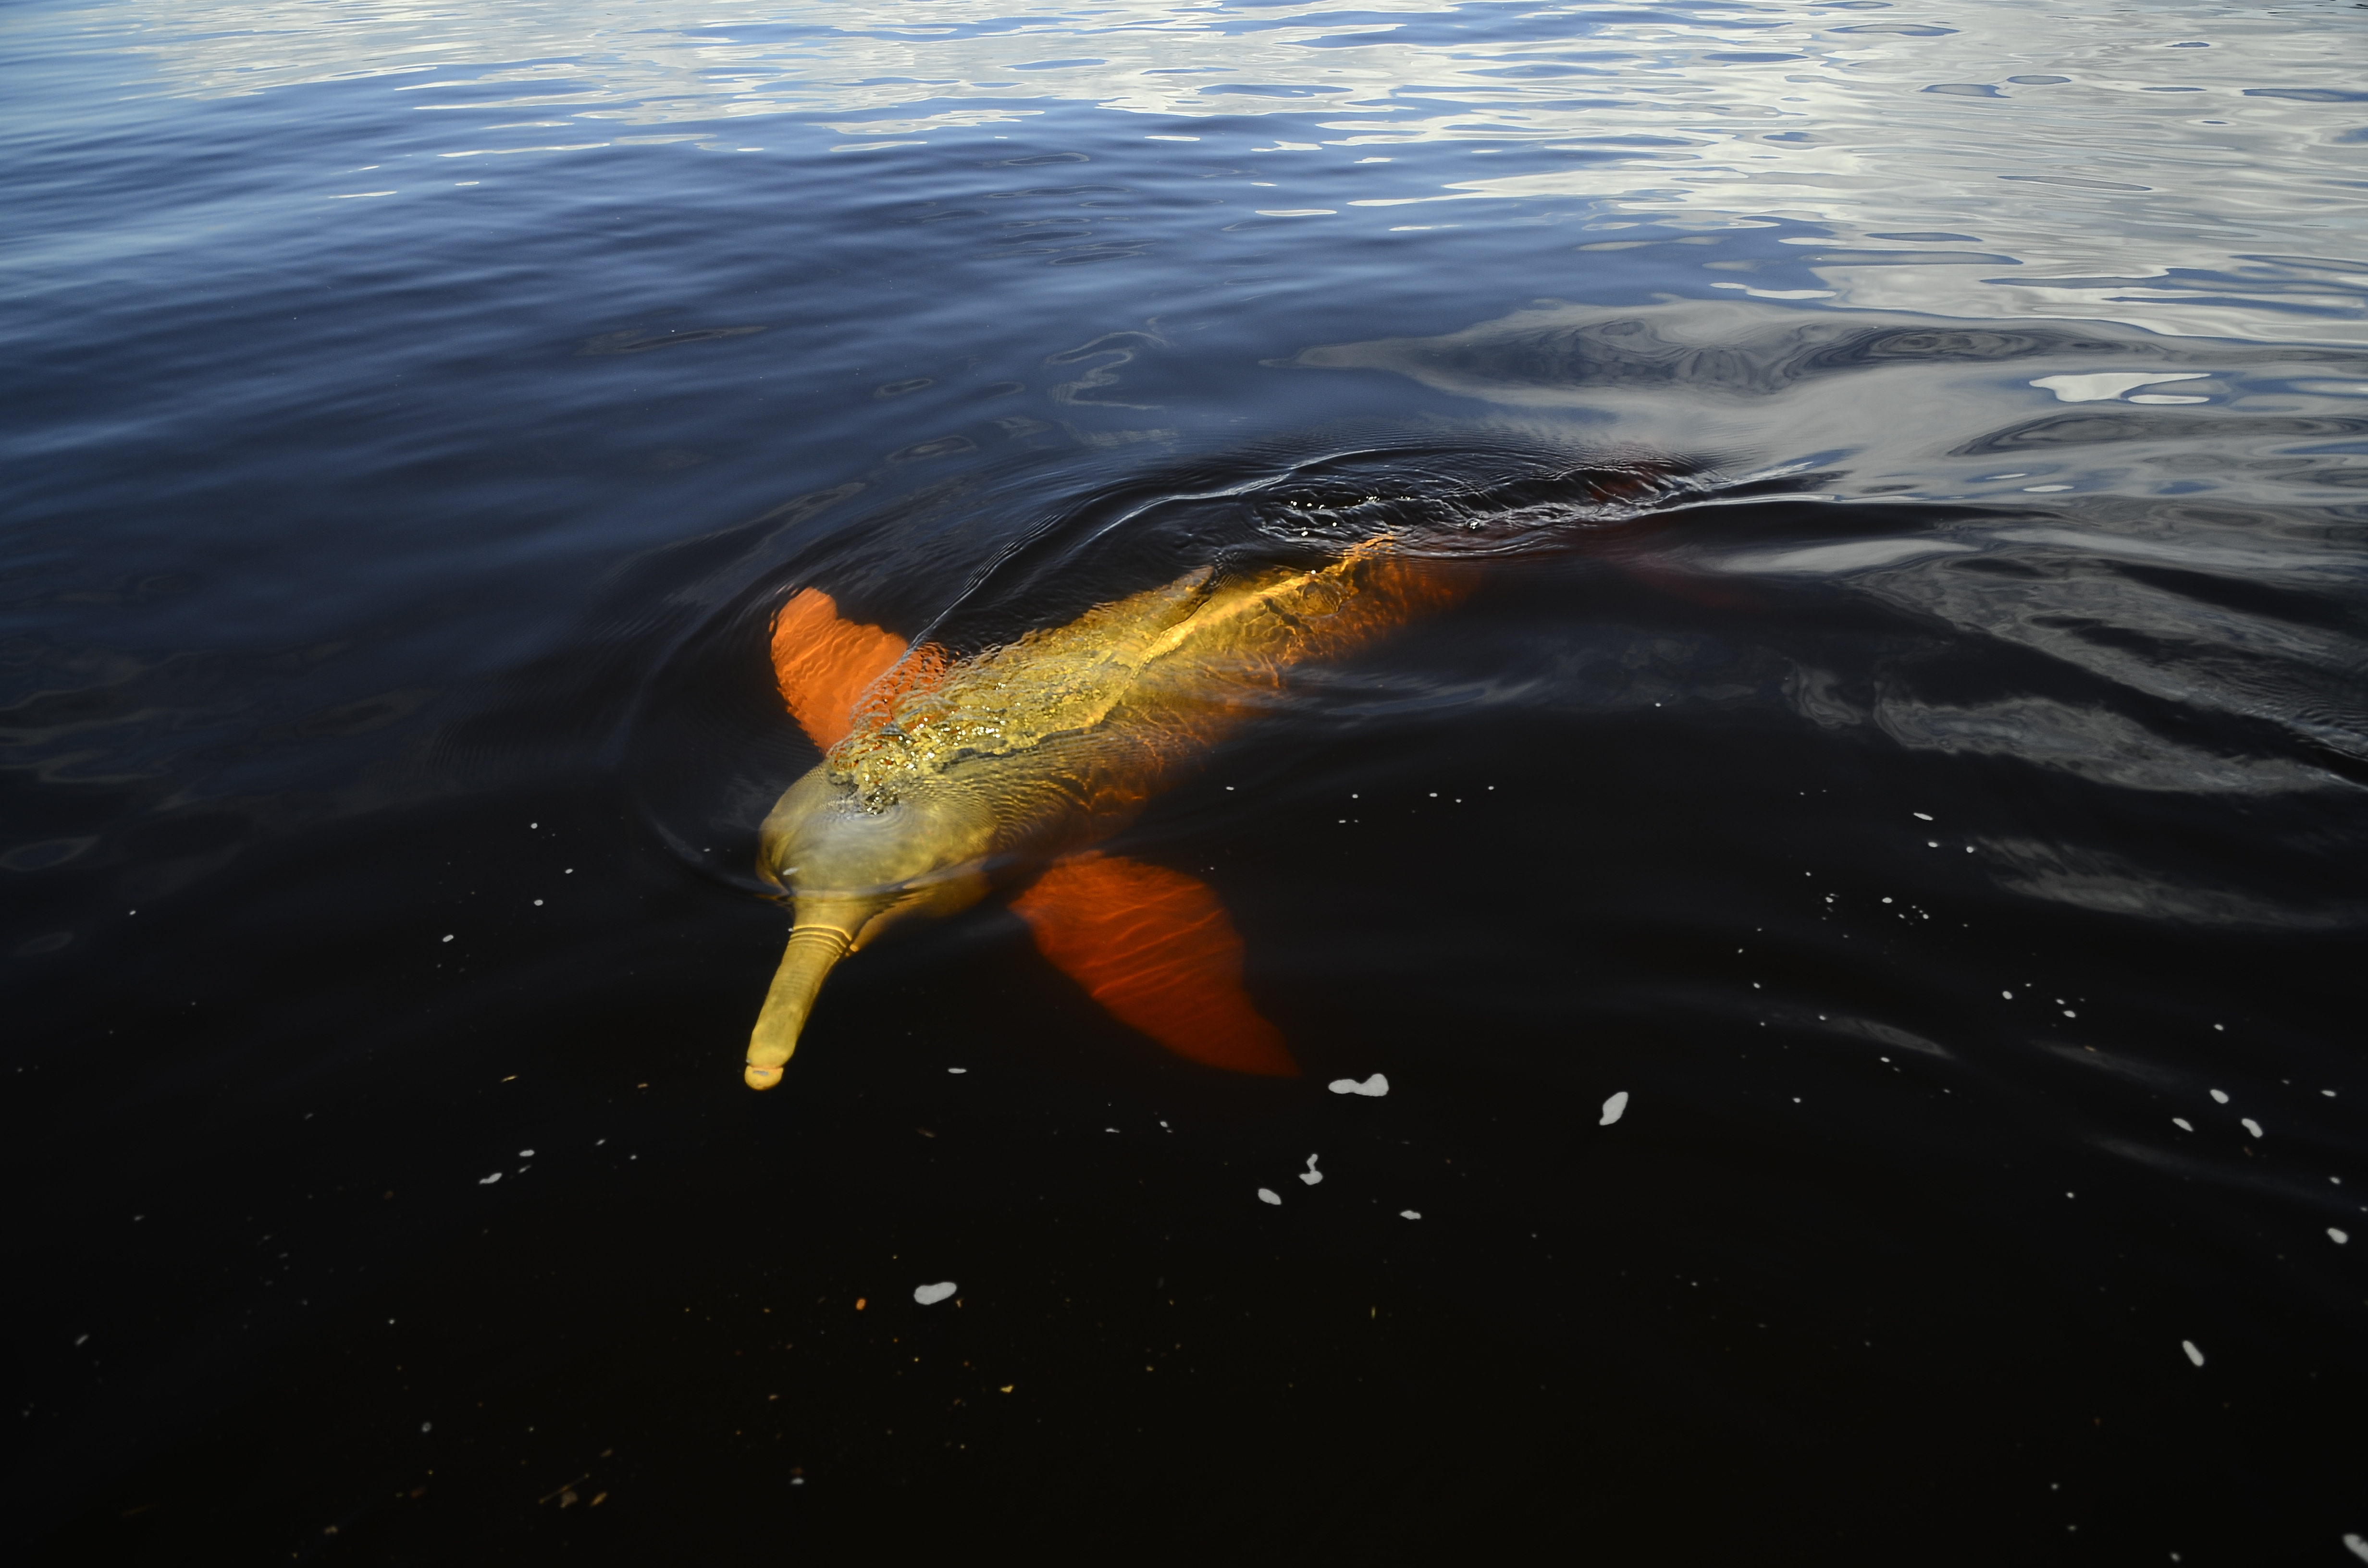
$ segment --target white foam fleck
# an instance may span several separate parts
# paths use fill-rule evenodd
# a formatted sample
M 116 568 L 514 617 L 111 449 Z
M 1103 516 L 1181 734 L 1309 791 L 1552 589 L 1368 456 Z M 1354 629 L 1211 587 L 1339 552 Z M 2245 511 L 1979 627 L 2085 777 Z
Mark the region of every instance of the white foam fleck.
M 453 934 L 447 934 L 440 939 L 445 943 L 449 943 L 454 939 Z
M 1599 1125 L 1608 1126 L 1618 1122 L 1625 1113 L 1630 1097 L 1629 1092 L 1622 1090 L 1615 1093 L 1603 1103 Z
M 967 1069 L 960 1067 L 949 1067 L 947 1070 L 949 1074 L 958 1075 L 965 1074 Z
M 2356 1533 L 2346 1533 L 2342 1539 L 2344 1546 L 2356 1556 L 2364 1561 L 2368 1561 L 2368 1540 L 2364 1540 Z
M 518 1152 L 518 1157 L 522 1158 L 530 1158 L 534 1156 L 535 1153 L 534 1149 L 523 1149 Z
M 2001 994 L 2004 999 L 2011 1000 L 2013 996 L 2011 990 L 2002 990 Z
M 1318 1155 L 1311 1153 L 1307 1160 L 1307 1170 L 1300 1174 L 1299 1178 L 1305 1184 L 1312 1187 L 1323 1181 L 1325 1176 L 1315 1168 Z
M 1257 1194 L 1260 1200 L 1268 1204 L 1279 1206 L 1282 1201 L 1280 1196 L 1270 1188 L 1259 1187 Z
M 953 1281 L 946 1280 L 916 1287 L 914 1292 L 914 1299 L 918 1304 L 928 1306 L 950 1298 L 955 1294 L 958 1286 Z
M 2251 1118 L 2242 1118 L 2240 1123 L 2255 1140 L 2264 1137 L 2263 1131 L 2260 1123 Z
M 1409 1209 L 1401 1211 L 1401 1217 L 1410 1221 L 1419 1220 L 1421 1216 L 1419 1212 Z
M 2071 403 L 2111 400 L 2123 396 L 2136 388 L 2203 378 L 2207 372 L 2162 373 L 2142 372 L 2095 372 L 2081 374 L 2059 374 L 2032 380 L 2028 385 L 2050 391 L 2059 402 Z
M 2205 1363 L 2205 1357 L 2192 1341 L 2181 1340 L 2181 1348 L 2193 1365 L 2201 1369 Z
M 2208 1092 L 2215 1103 L 2223 1105 L 2229 1103 L 2229 1096 L 2226 1093 L 2216 1088 L 2212 1088 Z
M 1930 822 L 1935 820 L 1931 814 L 1914 811 L 1911 814 L 1922 821 Z
M 1327 1086 L 1332 1093 L 1344 1095 L 1352 1094 L 1373 1097 L 1385 1096 L 1389 1091 L 1388 1081 L 1383 1074 L 1376 1073 L 1361 1083 L 1352 1078 L 1343 1078 L 1331 1081 Z
M 2330 1239 L 2338 1245 L 2348 1244 L 2349 1233 L 2339 1228 L 2333 1227 L 2328 1227 L 2327 1233 Z
M 2185 1118 L 2174 1117 L 2172 1120 L 2175 1125 L 2183 1131 L 2192 1132 L 2194 1128 Z
M 482 1179 L 478 1185 L 492 1185 L 502 1179 L 502 1173 L 497 1171 Z

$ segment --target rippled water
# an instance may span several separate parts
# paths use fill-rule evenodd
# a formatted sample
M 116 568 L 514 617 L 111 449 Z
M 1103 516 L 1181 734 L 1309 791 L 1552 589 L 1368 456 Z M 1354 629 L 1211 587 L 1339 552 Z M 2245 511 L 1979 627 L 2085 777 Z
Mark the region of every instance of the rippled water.
M 907 1539 L 1475 1548 L 1527 1538 L 1623 1562 L 2338 1562 L 2368 1526 L 2355 1476 L 2368 1195 L 2357 1006 L 2368 777 L 2368 125 L 2357 5 L 1044 6 L 20 5 L 7 12 L 0 331 L 8 351 L 0 690 L 0 949 L 11 1017 L 13 1531 L 54 1561 L 723 1562 Z M 757 819 L 815 756 L 770 689 L 768 619 L 803 585 L 903 636 L 986 648 L 1211 562 L 1322 558 L 1381 533 L 1474 578 L 1457 608 L 1292 684 L 1110 846 L 1212 885 L 1247 941 L 1248 987 L 1308 1076 L 1244 1080 L 1173 1059 L 1099 1011 L 996 903 L 860 956 L 833 979 L 782 1091 L 749 1096 L 737 1070 L 784 925 L 754 870 Z

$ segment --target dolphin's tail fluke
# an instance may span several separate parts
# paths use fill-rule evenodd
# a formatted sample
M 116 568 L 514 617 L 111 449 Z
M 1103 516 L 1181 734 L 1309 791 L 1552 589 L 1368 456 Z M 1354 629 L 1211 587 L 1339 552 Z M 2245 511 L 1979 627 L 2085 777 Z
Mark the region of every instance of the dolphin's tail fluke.
M 749 1088 L 763 1090 L 778 1085 L 825 979 L 852 945 L 852 934 L 830 924 L 799 924 L 793 929 L 751 1036 L 744 1077 Z

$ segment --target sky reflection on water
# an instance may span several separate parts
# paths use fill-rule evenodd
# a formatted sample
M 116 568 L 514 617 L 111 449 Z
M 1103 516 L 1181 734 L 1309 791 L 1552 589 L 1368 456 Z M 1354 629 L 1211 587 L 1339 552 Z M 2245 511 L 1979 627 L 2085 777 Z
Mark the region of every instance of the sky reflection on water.
M 708 121 L 678 135 L 716 151 L 755 151 L 712 128 L 731 120 L 758 142 L 777 117 L 830 130 L 850 153 L 985 127 L 1022 128 L 1050 103 L 1088 102 L 1150 120 L 1146 136 L 1189 136 L 1192 122 L 1281 113 L 1310 120 L 1273 149 L 1315 154 L 1326 173 L 1276 183 L 1322 185 L 1349 208 L 1386 210 L 1395 225 L 1456 223 L 1462 201 L 1517 201 L 1607 231 L 1647 221 L 1713 229 L 1785 218 L 1828 231 L 1811 264 L 1834 304 L 1964 314 L 2085 315 L 2172 333 L 2362 340 L 2368 264 L 2360 258 L 2362 94 L 2340 37 L 2362 24 L 2339 4 L 2123 8 L 2108 27 L 2045 4 L 1620 6 L 1356 5 L 1034 6 L 940 0 L 925 6 L 711 6 L 662 20 L 642 6 L 336 6 L 299 4 L 175 7 L 115 36 L 152 62 L 165 91 L 213 97 L 377 76 L 420 115 L 450 118 L 438 151 L 378 172 L 440 182 L 451 160 L 569 153 L 655 140 L 649 128 Z M 1441 143 L 1508 165 L 1501 173 L 1430 156 L 1399 169 L 1366 162 Z

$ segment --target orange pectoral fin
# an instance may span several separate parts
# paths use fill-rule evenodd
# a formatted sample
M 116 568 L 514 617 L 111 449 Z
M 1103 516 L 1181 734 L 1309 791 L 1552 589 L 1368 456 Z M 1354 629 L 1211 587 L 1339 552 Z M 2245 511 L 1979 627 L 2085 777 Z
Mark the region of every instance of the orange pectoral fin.
M 1027 920 L 1043 956 L 1077 982 L 1114 1017 L 1186 1059 L 1231 1071 L 1274 1076 L 1298 1076 L 1298 1070 L 1278 1028 L 1258 1013 L 1242 987 L 1243 945 L 1212 889 L 1194 878 L 1165 868 L 1089 852 L 1057 863 L 1012 905 Z
M 832 597 L 810 586 L 788 600 L 773 621 L 770 649 L 778 687 L 791 714 L 814 744 L 826 750 L 849 733 L 854 706 L 866 689 L 906 653 L 906 643 L 890 631 L 841 619 Z

